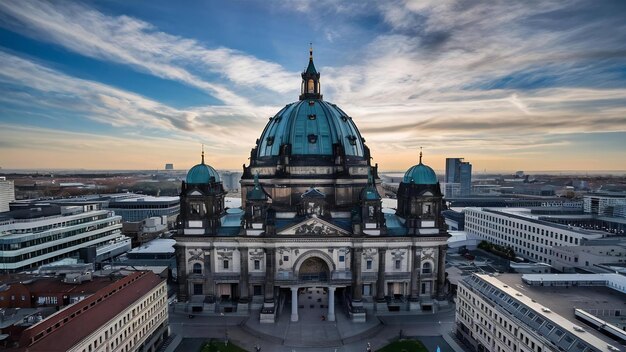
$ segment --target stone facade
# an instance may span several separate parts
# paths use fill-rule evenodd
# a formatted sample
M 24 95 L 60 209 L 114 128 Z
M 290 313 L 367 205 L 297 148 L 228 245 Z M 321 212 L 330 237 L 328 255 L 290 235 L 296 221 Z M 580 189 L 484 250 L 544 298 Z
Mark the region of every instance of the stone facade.
M 238 311 L 259 308 L 261 321 L 273 322 L 279 311 L 291 307 L 291 320 L 298 321 L 298 296 L 304 287 L 318 287 L 328 294 L 328 320 L 335 320 L 335 301 L 345 302 L 348 313 L 356 321 L 365 321 L 367 308 L 382 310 L 434 310 L 445 294 L 445 259 L 447 232 L 440 212 L 444 206 L 438 183 L 422 185 L 411 182 L 401 185 L 399 204 L 409 204 L 396 214 L 383 212 L 376 164 L 371 166 L 369 151 L 350 117 L 334 105 L 323 101 L 319 92 L 319 73 L 315 69 L 311 58 L 303 77 L 301 100 L 288 106 L 272 117 L 252 151 L 249 166 L 245 166 L 241 183 L 243 209 L 224 210 L 221 183 L 213 179 L 205 184 L 182 184 L 181 209 L 176 247 L 178 264 L 179 299 L 188 310 Z

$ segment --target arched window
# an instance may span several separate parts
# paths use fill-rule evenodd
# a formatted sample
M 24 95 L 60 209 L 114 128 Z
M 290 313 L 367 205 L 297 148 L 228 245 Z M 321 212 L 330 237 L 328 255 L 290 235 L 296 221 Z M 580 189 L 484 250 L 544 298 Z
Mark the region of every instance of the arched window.
M 422 266 L 422 274 L 428 274 L 432 273 L 432 264 L 429 262 L 424 262 Z
M 202 265 L 199 263 L 195 263 L 193 266 L 193 273 L 196 274 L 202 274 Z
M 314 93 L 315 91 L 315 85 L 313 80 L 311 78 L 307 83 L 307 92 L 310 93 Z

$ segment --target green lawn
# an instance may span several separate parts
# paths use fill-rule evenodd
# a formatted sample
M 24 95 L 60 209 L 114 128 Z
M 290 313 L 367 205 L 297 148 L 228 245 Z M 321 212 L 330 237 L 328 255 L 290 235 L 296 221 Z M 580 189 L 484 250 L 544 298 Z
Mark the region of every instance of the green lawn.
M 204 344 L 200 351 L 201 352 L 245 352 L 247 351 L 233 344 L 229 341 L 227 345 L 225 345 L 223 340 L 215 339 L 211 339 L 210 341 Z
M 405 339 L 393 342 L 383 348 L 378 350 L 378 352 L 428 352 L 421 342 L 417 340 Z

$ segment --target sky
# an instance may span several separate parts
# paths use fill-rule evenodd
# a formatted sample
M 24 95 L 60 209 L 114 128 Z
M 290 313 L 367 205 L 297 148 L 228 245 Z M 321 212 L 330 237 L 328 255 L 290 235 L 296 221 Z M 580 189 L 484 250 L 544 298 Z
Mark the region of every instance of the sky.
M 270 116 L 298 98 L 302 71 L 308 63 L 309 43 L 313 43 L 315 63 L 320 72 L 323 98 L 338 105 L 352 117 L 371 150 L 373 161 L 383 170 L 403 171 L 418 161 L 419 147 L 423 147 L 425 163 L 437 170 L 444 169 L 445 157 L 463 157 L 472 163 L 474 172 L 529 170 L 626 170 L 626 1 L 582 1 L 400 1 L 276 1 L 48 1 L 0 1 L 0 166 L 4 169 L 162 169 L 165 163 L 174 163 L 175 169 L 187 169 L 200 161 L 201 144 L 205 145 L 207 162 L 219 169 L 241 169 Z

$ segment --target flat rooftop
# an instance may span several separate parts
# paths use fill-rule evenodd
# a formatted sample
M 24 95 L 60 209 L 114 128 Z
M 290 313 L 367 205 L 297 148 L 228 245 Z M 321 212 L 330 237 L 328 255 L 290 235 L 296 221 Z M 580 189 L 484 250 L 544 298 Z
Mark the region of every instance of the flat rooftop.
M 501 290 L 506 292 L 517 300 L 532 308 L 539 314 L 556 323 L 575 336 L 581 338 L 604 351 L 607 343 L 620 348 L 619 343 L 575 318 L 574 309 L 582 309 L 595 316 L 598 311 L 607 310 L 626 309 L 626 295 L 606 287 L 586 287 L 530 286 L 522 281 L 522 274 L 502 274 L 495 276 L 478 274 L 481 278 Z M 574 325 L 583 327 L 586 331 L 582 333 L 573 329 Z M 542 312 L 543 307 L 548 308 L 552 312 Z M 518 291 L 523 296 L 517 296 Z M 502 287 L 504 283 L 508 288 Z M 607 317 L 600 317 L 606 320 Z
M 163 197 L 147 196 L 142 196 L 138 197 L 128 198 L 122 199 L 118 199 L 110 201 L 110 207 L 116 203 L 130 203 L 151 202 L 170 202 L 179 201 L 180 199 L 179 197 L 161 196 Z
M 176 244 L 176 241 L 172 239 L 154 239 L 154 240 L 147 242 L 136 248 L 134 248 L 128 253 L 175 253 L 174 245 Z

